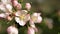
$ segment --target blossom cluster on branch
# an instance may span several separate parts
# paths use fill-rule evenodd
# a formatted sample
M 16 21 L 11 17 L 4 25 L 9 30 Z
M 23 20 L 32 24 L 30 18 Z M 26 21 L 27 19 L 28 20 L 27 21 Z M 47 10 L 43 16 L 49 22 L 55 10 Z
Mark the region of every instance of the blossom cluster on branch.
M 35 25 L 34 23 L 41 23 L 42 19 L 41 15 L 40 17 L 41 13 L 36 13 L 36 12 L 32 14 L 29 13 L 29 12 L 31 8 L 31 7 L 30 3 L 26 3 L 25 7 L 26 9 L 27 10 L 23 10 L 22 7 L 21 3 L 18 2 L 18 0 L 1 0 L 0 5 L 0 10 L 1 14 L 0 12 L 0 18 L 2 18 L 6 19 L 10 21 L 13 19 L 13 15 L 14 17 L 16 22 L 21 26 L 27 25 L 26 24 L 28 20 L 29 22 L 30 27 L 29 25 L 28 28 L 28 33 L 26 34 L 36 34 L 34 33 L 38 31 L 38 30 Z M 7 28 L 7 30 L 8 34 L 18 34 L 18 30 L 15 26 L 11 26 Z M 16 9 L 14 13 L 13 8 L 13 7 Z M 12 16 L 11 17 L 11 15 L 12 15 Z

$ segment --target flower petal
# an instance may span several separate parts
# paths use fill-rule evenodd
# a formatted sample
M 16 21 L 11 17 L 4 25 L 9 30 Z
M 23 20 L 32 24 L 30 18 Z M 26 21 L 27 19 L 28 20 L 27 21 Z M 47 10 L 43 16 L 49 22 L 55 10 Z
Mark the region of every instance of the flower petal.
M 12 12 L 12 5 L 8 4 L 6 4 L 6 8 L 11 12 Z
M 15 17 L 16 22 L 20 24 L 19 25 L 23 26 L 27 23 L 25 22 L 22 20 L 21 21 L 19 17 Z
M 42 17 L 40 16 L 38 16 L 37 23 L 41 23 L 42 19 Z
M 0 10 L 3 10 L 1 11 L 6 12 L 6 10 L 3 4 L 0 5 Z
M 3 13 L 1 13 L 0 16 L 2 18 L 6 18 L 6 15 Z
M 20 16 L 20 11 L 17 11 L 15 14 L 15 16 Z

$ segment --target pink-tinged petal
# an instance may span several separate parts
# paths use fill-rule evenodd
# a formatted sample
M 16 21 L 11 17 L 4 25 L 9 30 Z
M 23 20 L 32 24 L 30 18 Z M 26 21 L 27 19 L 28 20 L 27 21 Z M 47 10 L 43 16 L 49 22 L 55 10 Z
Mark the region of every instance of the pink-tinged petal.
M 38 16 L 37 21 L 37 23 L 41 23 L 42 21 L 42 17 L 40 16 Z
M 3 4 L 0 5 L 0 10 L 3 10 L 1 11 L 6 12 L 6 10 Z
M 30 27 L 28 27 L 28 34 L 35 34 L 35 32 L 34 28 Z
M 25 19 L 25 23 L 26 22 L 30 20 L 30 14 L 27 14 Z
M 15 16 L 20 16 L 20 14 L 21 14 L 19 10 L 15 13 Z
M 17 28 L 13 26 L 9 26 L 7 29 L 7 33 L 10 34 L 18 34 L 18 29 Z
M 3 13 L 1 13 L 0 16 L 2 18 L 6 18 L 6 15 Z
M 26 3 L 26 6 L 25 6 L 27 9 L 28 10 L 32 9 L 31 8 L 31 7 L 30 3 Z
M 10 10 L 8 11 L 12 13 L 12 5 L 8 4 L 6 4 L 6 9 Z
M 19 17 L 15 17 L 16 22 L 20 24 L 19 25 L 23 26 L 27 23 L 26 22 L 22 20 L 21 21 Z
M 31 18 L 29 23 L 31 27 L 35 28 L 35 25 L 33 20 L 32 22 Z

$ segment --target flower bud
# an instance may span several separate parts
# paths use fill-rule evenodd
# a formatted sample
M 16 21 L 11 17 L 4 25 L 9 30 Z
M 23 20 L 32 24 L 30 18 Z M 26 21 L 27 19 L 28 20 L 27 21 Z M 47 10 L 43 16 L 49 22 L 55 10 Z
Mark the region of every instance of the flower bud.
M 18 3 L 16 7 L 18 8 L 16 9 L 21 9 L 22 8 L 21 4 Z
M 13 2 L 13 6 L 16 7 L 18 3 L 18 1 L 14 0 Z
M 18 34 L 18 29 L 17 28 L 13 26 L 9 26 L 7 29 L 7 33 L 10 34 Z
M 30 3 L 26 3 L 25 9 L 26 8 L 28 11 L 29 9 L 30 11 L 31 7 Z
M 34 28 L 30 27 L 28 27 L 28 34 L 35 34 L 35 32 Z

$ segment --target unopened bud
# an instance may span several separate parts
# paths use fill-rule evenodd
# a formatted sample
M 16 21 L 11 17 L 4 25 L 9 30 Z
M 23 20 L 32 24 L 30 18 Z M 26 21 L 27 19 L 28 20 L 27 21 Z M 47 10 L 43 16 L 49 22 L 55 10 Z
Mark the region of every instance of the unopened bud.
M 13 6 L 16 7 L 18 3 L 18 1 L 14 0 L 13 2 Z
M 21 4 L 17 4 L 16 8 L 17 6 L 17 9 L 21 9 L 22 8 Z
M 28 34 L 35 34 L 35 32 L 34 28 L 30 27 L 28 27 Z
M 31 7 L 30 3 L 26 3 L 25 9 L 26 8 L 28 11 L 29 9 L 30 11 Z

